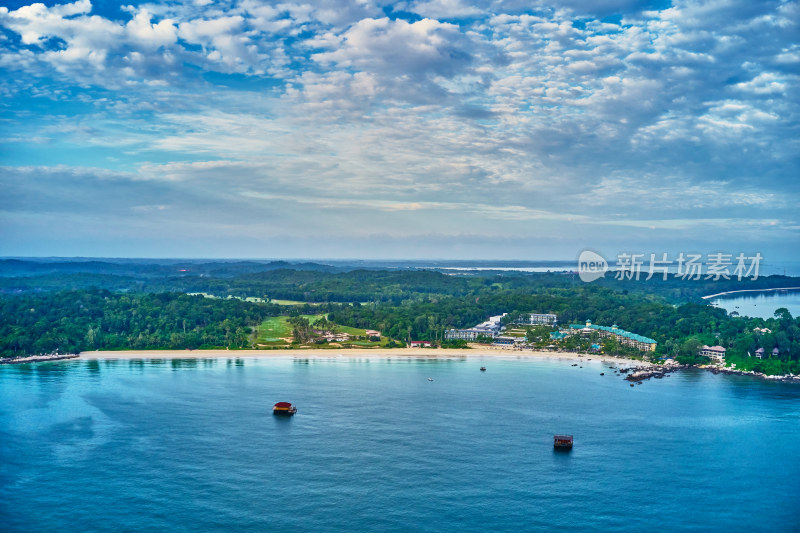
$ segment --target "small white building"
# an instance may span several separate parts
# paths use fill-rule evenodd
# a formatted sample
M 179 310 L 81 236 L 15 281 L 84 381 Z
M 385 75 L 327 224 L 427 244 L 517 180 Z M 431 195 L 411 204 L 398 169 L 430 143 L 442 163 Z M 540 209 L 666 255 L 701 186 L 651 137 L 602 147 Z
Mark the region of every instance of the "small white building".
M 719 362 L 724 362 L 726 351 L 725 347 L 719 346 L 710 346 L 704 345 L 701 349 L 699 355 L 709 357 L 713 360 Z

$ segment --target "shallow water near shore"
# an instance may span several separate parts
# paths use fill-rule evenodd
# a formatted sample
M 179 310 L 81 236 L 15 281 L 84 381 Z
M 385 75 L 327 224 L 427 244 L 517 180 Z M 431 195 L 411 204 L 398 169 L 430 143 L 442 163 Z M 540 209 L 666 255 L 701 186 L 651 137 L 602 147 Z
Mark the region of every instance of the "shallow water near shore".
M 800 386 L 698 371 L 683 371 L 633 387 L 596 359 L 573 368 L 568 361 L 486 357 L 464 359 L 343 358 L 165 359 L 71 361 L 0 367 L 0 521 L 4 531 L 235 530 L 270 531 L 371 530 L 471 531 L 569 528 L 610 531 L 669 529 L 797 531 L 800 526 Z M 574 433 L 576 446 L 570 453 L 553 452 L 553 433 Z M 300 407 L 294 418 L 272 417 L 270 409 L 276 401 L 291 401 Z

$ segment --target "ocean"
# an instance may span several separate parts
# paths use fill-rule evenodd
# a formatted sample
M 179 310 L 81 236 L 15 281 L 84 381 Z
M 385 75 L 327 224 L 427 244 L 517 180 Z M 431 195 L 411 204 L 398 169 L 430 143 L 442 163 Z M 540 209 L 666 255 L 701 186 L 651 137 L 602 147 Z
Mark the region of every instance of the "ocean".
M 800 386 L 688 370 L 632 387 L 597 359 L 575 367 L 565 360 L 489 356 L 452 359 L 330 357 L 322 359 L 262 358 L 76 361 L 0 366 L 0 530 L 13 531 L 518 531 L 566 529 L 588 531 L 708 530 L 723 531 L 800 531 Z M 573 433 L 576 445 L 570 453 L 553 451 L 554 433 Z M 271 407 L 276 401 L 290 401 L 300 408 L 293 418 L 273 417 Z

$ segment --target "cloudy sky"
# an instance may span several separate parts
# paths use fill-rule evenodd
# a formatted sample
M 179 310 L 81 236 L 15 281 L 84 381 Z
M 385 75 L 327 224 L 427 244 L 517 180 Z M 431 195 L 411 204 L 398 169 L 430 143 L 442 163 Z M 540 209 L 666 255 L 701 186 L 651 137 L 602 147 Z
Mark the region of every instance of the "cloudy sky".
M 551 1 L 377 0 L 132 2 L 92 1 L 30 3 L 4 0 L 0 14 L 0 255 L 40 256 L 482 258 L 526 259 L 573 258 L 586 246 L 611 255 L 623 250 L 647 252 L 760 252 L 768 259 L 800 259 L 800 2 L 773 0 L 648 1 L 644 0 Z

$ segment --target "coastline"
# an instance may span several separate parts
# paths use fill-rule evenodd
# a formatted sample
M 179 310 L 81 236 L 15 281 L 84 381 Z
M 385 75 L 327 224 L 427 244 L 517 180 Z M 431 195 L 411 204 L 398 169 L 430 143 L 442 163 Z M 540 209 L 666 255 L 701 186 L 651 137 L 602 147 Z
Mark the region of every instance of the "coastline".
M 482 347 L 473 349 L 411 348 L 379 349 L 306 349 L 276 350 L 138 350 L 81 352 L 79 360 L 181 359 L 232 358 L 312 358 L 319 359 L 342 358 L 380 358 L 455 359 L 489 358 L 506 359 L 538 359 L 547 358 L 576 362 L 597 361 L 644 368 L 655 365 L 649 362 L 609 356 L 592 354 L 587 355 L 568 352 L 557 352 L 507 349 L 492 347 Z
M 421 359 L 479 359 L 520 360 L 553 359 L 573 363 L 586 363 L 593 361 L 602 364 L 616 364 L 627 381 L 642 382 L 654 378 L 662 378 L 668 374 L 688 368 L 694 368 L 717 374 L 749 376 L 770 381 L 800 383 L 800 375 L 768 375 L 753 371 L 746 371 L 711 365 L 689 366 L 675 364 L 659 365 L 650 362 L 606 355 L 590 354 L 580 354 L 572 352 L 525 350 L 490 346 L 481 346 L 469 349 L 415 348 L 371 349 L 310 349 L 250 350 L 144 350 L 92 351 L 73 354 L 32 356 L 18 359 L 0 359 L 0 364 L 26 364 L 44 362 L 77 361 L 95 361 L 173 359 L 243 359 L 247 358 L 304 359 L 361 359 L 365 358 L 388 359 L 394 358 Z
M 748 289 L 728 291 L 700 297 L 704 300 L 722 296 L 741 293 L 756 292 L 766 292 L 788 290 L 800 290 L 800 287 L 778 287 L 776 288 L 754 289 Z
M 81 356 L 78 354 L 60 354 L 54 355 L 36 355 L 20 358 L 0 358 L 0 364 L 19 364 L 43 362 L 49 362 L 73 359 L 77 359 Z

